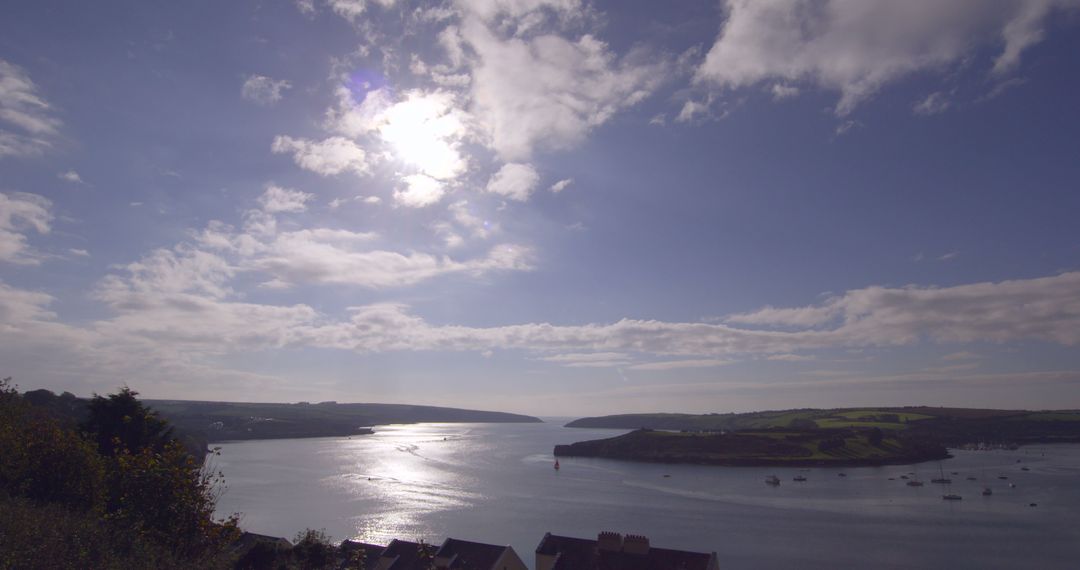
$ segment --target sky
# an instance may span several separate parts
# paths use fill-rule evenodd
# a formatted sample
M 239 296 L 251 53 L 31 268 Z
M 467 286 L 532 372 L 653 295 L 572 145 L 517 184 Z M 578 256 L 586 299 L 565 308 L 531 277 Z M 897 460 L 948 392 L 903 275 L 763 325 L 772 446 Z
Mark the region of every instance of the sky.
M 106 394 L 126 384 L 149 398 L 267 401 L 401 402 L 565 416 L 658 411 L 703 413 L 832 406 L 921 405 L 1047 409 L 1080 405 L 1080 0 L 609 0 L 327 0 L 203 2 L 68 2 L 14 0 L 0 9 L 0 369 L 22 388 Z

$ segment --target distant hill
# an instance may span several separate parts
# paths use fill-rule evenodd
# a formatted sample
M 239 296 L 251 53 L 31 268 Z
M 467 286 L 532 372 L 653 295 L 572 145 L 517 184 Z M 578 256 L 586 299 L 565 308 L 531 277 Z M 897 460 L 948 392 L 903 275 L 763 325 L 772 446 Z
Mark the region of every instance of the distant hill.
M 1020 445 L 1030 443 L 1080 442 L 1080 410 L 1043 411 L 952 408 L 920 406 L 913 407 L 838 408 L 834 409 L 804 409 L 704 415 L 666 413 L 617 415 L 582 418 L 568 423 L 566 427 L 703 431 L 740 431 L 771 429 L 793 429 L 797 430 L 871 428 L 900 433 L 913 437 L 932 440 L 948 446 L 983 443 Z
M 199 458 L 204 457 L 207 443 L 232 440 L 296 438 L 341 436 L 371 433 L 370 426 L 392 424 L 430 422 L 463 423 L 533 423 L 542 421 L 535 417 L 509 413 L 414 405 L 366 403 L 246 403 L 169 400 L 141 400 L 145 405 L 155 411 L 176 428 L 175 435 Z M 32 390 L 23 395 L 26 402 L 73 427 L 86 418 L 88 400 L 66 392 L 58 396 L 47 390 Z
M 859 466 L 914 463 L 949 458 L 946 448 L 931 441 L 894 434 L 886 434 L 881 430 L 841 429 L 785 430 L 775 429 L 734 432 L 678 432 L 641 429 L 611 438 L 555 446 L 555 456 L 574 456 L 668 463 L 688 463 L 733 466 Z
M 169 400 L 145 400 L 146 404 L 180 429 L 204 435 L 211 442 L 233 440 L 294 438 L 340 436 L 370 433 L 365 427 L 377 425 L 430 422 L 465 423 L 534 423 L 542 421 L 535 417 L 508 413 L 427 406 L 396 404 L 323 402 L 315 404 L 303 403 L 247 403 Z

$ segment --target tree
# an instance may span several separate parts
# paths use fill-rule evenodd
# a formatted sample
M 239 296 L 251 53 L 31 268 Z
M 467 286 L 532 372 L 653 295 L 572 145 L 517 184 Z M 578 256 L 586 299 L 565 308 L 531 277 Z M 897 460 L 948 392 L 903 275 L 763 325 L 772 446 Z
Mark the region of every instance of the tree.
M 173 439 L 173 431 L 167 422 L 136 399 L 137 392 L 127 387 L 123 387 L 116 393 L 105 397 L 95 394 L 88 406 L 88 419 L 82 424 L 83 429 L 95 439 L 100 453 L 105 456 L 111 457 L 125 450 L 136 453 L 147 447 L 160 453 Z
M 10 495 L 25 497 L 39 503 L 57 503 L 80 510 L 96 510 L 101 507 L 104 493 L 103 463 L 92 445 L 71 429 L 66 429 L 56 420 L 38 412 L 24 402 L 8 378 L 0 381 L 0 481 L 0 487 Z
M 95 395 L 88 406 L 88 417 L 81 427 L 97 444 L 99 453 L 105 458 L 106 499 L 105 508 L 107 518 L 167 546 L 180 556 L 195 557 L 214 552 L 235 539 L 238 533 L 236 517 L 231 517 L 220 523 L 213 520 L 218 490 L 223 480 L 222 474 L 208 471 L 174 438 L 171 426 L 136 398 L 137 392 L 125 387 L 106 397 Z
M 337 550 L 324 530 L 314 530 L 309 528 L 301 532 L 296 536 L 292 550 L 293 555 L 299 563 L 302 570 L 317 570 L 329 567 L 335 561 Z

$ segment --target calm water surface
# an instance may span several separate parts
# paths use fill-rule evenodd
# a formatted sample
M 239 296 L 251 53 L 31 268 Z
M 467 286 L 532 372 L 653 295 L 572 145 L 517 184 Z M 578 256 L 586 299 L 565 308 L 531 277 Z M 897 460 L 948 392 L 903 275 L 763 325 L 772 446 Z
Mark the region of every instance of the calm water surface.
M 775 469 L 646 464 L 595 459 L 563 458 L 558 473 L 553 468 L 553 445 L 616 435 L 621 431 L 564 428 L 556 421 L 541 424 L 433 424 L 381 426 L 373 436 L 224 443 L 215 463 L 225 474 L 228 488 L 219 503 L 219 514 L 240 512 L 246 530 L 291 538 L 304 528 L 324 528 L 336 540 L 348 538 L 383 544 L 396 537 L 439 543 L 447 536 L 513 546 L 528 564 L 533 564 L 533 551 L 545 532 L 584 537 L 606 530 L 648 535 L 655 546 L 716 552 L 725 568 L 1080 568 L 1080 445 L 1035 446 L 1013 451 L 963 452 L 940 464 L 955 482 L 945 491 L 927 481 L 939 473 L 938 463 L 874 468 Z M 907 487 L 899 476 L 914 471 L 928 483 L 922 488 Z M 778 488 L 763 484 L 764 477 L 775 473 L 783 482 Z M 943 492 L 960 493 L 963 501 L 942 501 Z M 991 498 L 979 494 L 986 484 L 994 489 Z M 809 478 L 804 484 L 791 481 L 800 472 Z

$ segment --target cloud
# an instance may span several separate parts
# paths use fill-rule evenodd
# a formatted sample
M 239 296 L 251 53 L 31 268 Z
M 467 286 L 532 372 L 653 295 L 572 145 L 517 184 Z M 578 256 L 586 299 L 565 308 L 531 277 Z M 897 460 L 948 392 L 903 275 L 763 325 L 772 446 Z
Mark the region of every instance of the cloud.
M 813 361 L 815 357 L 808 355 L 802 355 L 786 353 L 784 354 L 778 354 L 770 355 L 765 359 L 771 361 L 796 362 Z
M 530 164 L 509 163 L 502 166 L 490 179 L 485 189 L 487 191 L 517 201 L 527 201 L 539 181 L 540 176 Z
M 52 106 L 39 94 L 36 86 L 24 69 L 0 58 L 0 127 L 15 128 L 15 131 L 0 128 L 0 158 L 7 156 L 20 157 L 38 156 L 53 146 L 53 141 L 59 136 L 61 121 L 54 116 Z
M 67 251 L 72 255 L 79 257 L 90 257 L 90 253 L 85 249 L 72 248 Z
M 546 30 L 545 23 L 575 20 L 582 10 L 579 2 L 559 1 L 468 2 L 459 2 L 463 16 L 460 26 L 448 27 L 440 39 L 451 61 L 464 66 L 472 76 L 470 111 L 477 119 L 488 144 L 504 161 L 527 161 L 536 149 L 567 149 L 579 144 L 592 129 L 607 122 L 618 111 L 636 104 L 650 95 L 667 77 L 664 65 L 647 60 L 643 53 L 635 51 L 620 59 L 615 57 L 604 42 L 588 33 L 571 40 Z
M 294 0 L 294 3 L 299 11 L 303 14 L 309 16 L 314 15 L 316 11 L 314 0 Z
M 292 153 L 294 160 L 300 167 L 324 176 L 336 175 L 350 170 L 358 175 L 364 175 L 369 171 L 365 151 L 349 139 L 337 136 L 318 141 L 303 139 L 296 139 L 286 136 L 277 136 L 273 142 L 271 150 L 275 153 Z
M 302 284 L 345 285 L 376 289 L 384 289 L 409 286 L 445 275 L 462 275 L 474 277 L 505 271 L 527 271 L 532 269 L 530 247 L 503 244 L 492 248 L 484 255 L 466 260 L 416 251 L 397 252 L 374 247 L 380 236 L 373 232 L 359 232 L 342 229 L 320 228 L 279 231 L 273 212 L 301 212 L 312 195 L 271 186 L 260 200 L 263 209 L 244 212 L 244 227 L 240 230 L 219 221 L 212 222 L 200 232 L 194 234 L 194 243 L 177 245 L 186 255 L 195 251 L 203 251 L 227 261 L 227 266 L 248 275 L 263 278 L 262 287 L 280 289 Z
M 951 361 L 962 361 L 967 360 L 982 359 L 983 355 L 968 351 L 959 351 L 942 356 L 940 360 Z
M 41 263 L 38 256 L 34 254 L 27 244 L 26 232 L 33 230 L 39 234 L 49 234 L 52 217 L 50 212 L 51 201 L 39 195 L 23 193 L 0 194 L 0 261 L 19 264 L 34 265 Z
M 707 368 L 728 365 L 734 361 L 717 359 L 698 359 L 694 360 L 676 360 L 638 364 L 628 367 L 629 370 L 665 371 L 678 369 L 695 368 Z
M 998 76 L 1016 67 L 1024 50 L 1042 39 L 1047 16 L 1058 10 L 1071 10 L 1080 6 L 1075 0 L 1038 0 L 1026 2 L 971 0 L 903 0 L 726 0 L 727 17 L 719 35 L 696 74 L 697 81 L 723 88 L 747 87 L 763 81 L 802 82 L 841 94 L 834 111 L 842 117 L 889 83 L 918 72 L 938 70 L 961 63 L 981 48 L 1003 46 L 990 71 Z
M 338 15 L 353 23 L 366 11 L 370 3 L 373 2 L 385 8 L 393 7 L 397 0 L 328 0 L 328 4 L 332 11 Z M 304 11 L 302 7 L 300 11 Z
M 56 174 L 58 178 L 65 181 L 78 184 L 83 184 L 84 182 L 76 171 L 72 170 L 68 170 L 68 171 Z
M 465 200 L 461 200 L 450 205 L 449 210 L 455 222 L 462 227 L 469 231 L 472 236 L 477 238 L 486 239 L 499 230 L 498 225 L 492 223 L 475 213 L 474 207 L 470 206 L 469 202 Z
M 267 186 L 263 194 L 259 197 L 258 201 L 263 210 L 268 213 L 280 213 L 284 212 L 293 213 L 297 213 L 305 211 L 307 202 L 314 198 L 313 194 L 282 187 L 272 184 Z
M 938 257 L 938 261 L 949 261 L 956 258 L 961 254 L 957 251 L 950 251 Z
M 780 101 L 792 98 L 798 96 L 801 90 L 797 87 L 780 83 L 776 83 L 771 86 L 770 91 L 772 93 L 774 101 Z
M 836 323 L 833 328 L 815 331 L 834 338 L 837 346 L 883 346 L 909 344 L 924 339 L 940 343 L 1040 341 L 1070 346 L 1080 344 L 1080 304 L 1080 271 L 1050 277 L 994 283 L 987 282 L 943 288 L 909 286 L 901 288 L 871 287 L 850 291 L 816 306 L 787 309 L 766 308 L 760 311 L 731 317 L 728 322 L 807 328 Z
M 338 90 L 338 104 L 328 111 L 327 125 L 332 130 L 370 145 L 378 145 L 389 155 L 422 174 L 440 180 L 454 179 L 466 172 L 469 164 L 462 152 L 462 144 L 470 138 L 469 118 L 465 112 L 458 108 L 455 95 L 443 90 L 409 90 L 398 96 L 386 88 L 367 91 L 360 103 L 355 102 L 351 89 L 343 87 Z
M 924 116 L 928 116 L 942 113 L 949 108 L 950 104 L 947 96 L 943 93 L 939 91 L 930 94 L 924 99 L 913 106 L 912 110 L 915 115 Z
M 573 353 L 559 354 L 542 357 L 541 360 L 558 364 L 562 366 L 573 368 L 606 368 L 626 366 L 632 363 L 632 359 L 628 354 L 615 352 L 600 352 L 596 353 Z
M 396 203 L 408 207 L 416 208 L 425 207 L 436 203 L 441 200 L 445 192 L 443 183 L 431 177 L 421 174 L 416 174 L 403 177 L 404 189 L 395 190 L 393 196 Z
M 266 76 L 252 74 L 247 77 L 241 89 L 241 94 L 243 98 L 264 106 L 271 106 L 280 101 L 283 97 L 283 91 L 292 87 L 291 81 L 285 80 L 275 80 Z
M 549 189 L 552 193 L 560 193 L 572 184 L 574 180 L 571 178 L 566 178 L 568 179 L 563 179 L 551 185 Z

